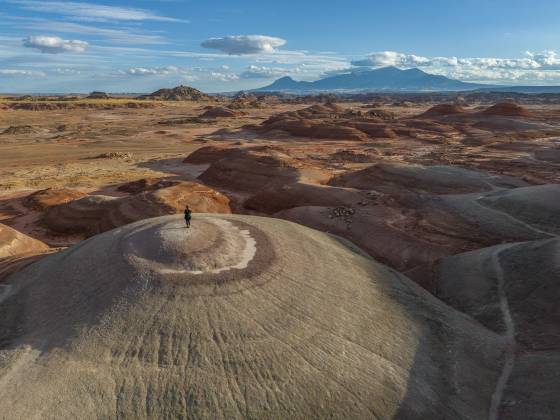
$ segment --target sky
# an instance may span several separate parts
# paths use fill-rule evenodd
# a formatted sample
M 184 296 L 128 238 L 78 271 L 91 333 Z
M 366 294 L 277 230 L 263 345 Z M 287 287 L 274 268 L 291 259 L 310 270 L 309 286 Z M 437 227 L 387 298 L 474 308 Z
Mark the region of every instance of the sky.
M 560 85 L 560 0 L 425 0 L 421 1 L 403 0 L 285 0 L 281 1 L 253 0 L 134 0 L 0 0 L 0 93 L 78 93 L 96 90 L 111 92 L 148 92 L 161 88 L 185 84 L 210 92 L 231 92 L 264 86 L 283 76 L 310 81 L 331 75 L 393 65 L 403 69 L 416 67 L 427 72 L 466 81 L 502 85 Z

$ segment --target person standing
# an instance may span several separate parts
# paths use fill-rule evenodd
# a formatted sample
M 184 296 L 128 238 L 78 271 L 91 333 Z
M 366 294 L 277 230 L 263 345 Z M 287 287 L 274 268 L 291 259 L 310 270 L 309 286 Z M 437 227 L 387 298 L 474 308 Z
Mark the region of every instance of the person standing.
M 185 208 L 184 212 L 184 216 L 186 225 L 186 228 L 190 228 L 191 220 L 192 216 L 192 212 L 189 206 L 187 205 Z

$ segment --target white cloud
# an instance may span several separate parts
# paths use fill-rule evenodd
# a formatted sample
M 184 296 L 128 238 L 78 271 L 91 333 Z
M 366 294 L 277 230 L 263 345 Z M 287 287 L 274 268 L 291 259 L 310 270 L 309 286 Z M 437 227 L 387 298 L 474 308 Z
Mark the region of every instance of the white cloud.
M 75 19 L 91 21 L 151 21 L 174 22 L 186 22 L 179 19 L 157 15 L 147 10 L 134 8 L 109 6 L 100 4 L 60 1 L 15 0 L 8 0 L 9 3 L 16 4 L 25 10 L 48 13 L 54 13 L 68 16 Z
M 144 77 L 156 77 L 179 76 L 182 80 L 189 81 L 201 80 L 227 82 L 238 80 L 239 76 L 231 72 L 227 69 L 219 68 L 206 68 L 198 67 L 184 68 L 173 66 L 168 66 L 166 67 L 136 67 L 118 71 L 116 75 L 121 76 Z
M 216 71 L 211 71 L 206 75 L 207 80 L 217 81 L 224 82 L 228 82 L 235 81 L 239 79 L 239 76 L 235 74 Z
M 542 68 L 549 69 L 560 70 L 560 58 L 555 51 L 544 51 L 540 53 L 534 53 L 529 51 L 525 53 L 528 57 L 538 63 Z
M 161 35 L 149 33 L 139 33 L 138 31 L 126 28 L 115 29 L 111 28 L 104 28 L 88 25 L 37 18 L 30 18 L 19 24 L 18 27 L 29 30 L 38 31 L 36 30 L 69 33 L 74 33 L 88 35 L 100 36 L 115 42 L 130 44 L 161 44 L 165 42 Z
M 215 38 L 211 38 L 201 43 L 202 47 L 211 49 L 215 49 L 231 55 L 243 55 L 250 54 L 273 53 L 276 47 L 279 47 L 286 44 L 286 41 L 280 38 L 261 35 L 240 35 L 236 36 L 230 36 Z
M 250 65 L 246 70 L 241 73 L 239 77 L 246 79 L 268 79 L 281 77 L 291 73 L 290 69 L 280 68 L 275 68 L 271 67 Z
M 382 52 L 376 52 L 370 54 L 364 59 L 352 61 L 352 65 L 357 66 L 379 67 L 394 66 L 400 66 L 404 67 L 415 66 L 419 66 L 428 64 L 430 60 L 427 58 L 410 54 L 405 54 L 392 51 L 384 51 Z
M 521 58 L 494 58 L 490 57 L 476 58 L 438 57 L 425 57 L 412 54 L 407 54 L 391 51 L 384 51 L 369 54 L 366 58 L 358 60 L 352 61 L 352 65 L 356 66 L 373 67 L 383 67 L 387 66 L 408 67 L 454 66 L 469 66 L 481 68 L 524 69 L 560 69 L 560 59 L 554 51 L 547 51 L 540 53 L 536 53 L 526 52 L 527 57 Z
M 81 53 L 85 51 L 89 45 L 87 42 L 78 40 L 66 40 L 59 37 L 51 36 L 30 36 L 22 42 L 25 47 L 36 49 L 44 53 L 49 53 L 53 54 L 66 52 Z
M 130 68 L 124 71 L 121 71 L 121 74 L 124 74 L 134 76 L 163 76 L 182 73 L 182 70 L 177 67 L 173 66 L 168 66 L 166 67 L 154 68 L 150 68 L 140 67 Z
M 390 66 L 405 68 L 419 67 L 428 72 L 467 81 L 496 83 L 500 84 L 539 83 L 557 83 L 560 78 L 560 58 L 555 51 L 546 51 L 538 53 L 527 52 L 524 57 L 514 58 L 474 57 L 461 58 L 455 57 L 428 57 L 391 51 L 384 51 L 370 54 L 363 59 L 352 61 L 351 64 L 357 68 L 376 68 Z
M 48 76 L 44 72 L 40 71 L 35 71 L 15 69 L 0 69 L 0 76 L 15 77 L 44 77 Z
M 57 75 L 69 76 L 74 75 L 78 75 L 82 74 L 82 71 L 76 69 L 68 68 L 53 68 L 52 72 Z

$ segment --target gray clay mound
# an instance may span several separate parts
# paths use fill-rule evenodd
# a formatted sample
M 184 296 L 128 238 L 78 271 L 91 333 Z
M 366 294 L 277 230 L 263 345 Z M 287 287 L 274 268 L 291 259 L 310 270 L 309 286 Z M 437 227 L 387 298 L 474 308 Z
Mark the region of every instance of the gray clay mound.
M 499 187 L 510 188 L 514 186 L 526 185 L 525 183 L 510 177 L 491 175 L 487 173 L 456 167 L 439 165 L 435 166 L 429 166 L 391 163 L 379 163 L 359 171 L 347 173 L 333 179 L 329 184 L 334 185 L 362 189 L 375 189 L 391 191 L 396 188 L 400 189 L 404 188 L 413 191 L 440 194 L 449 194 L 465 192 L 487 191 Z
M 548 149 L 537 150 L 534 154 L 536 159 L 538 159 L 544 161 L 555 163 L 560 163 L 560 148 L 546 148 Z
M 504 355 L 503 387 L 495 403 L 498 418 L 511 419 L 544 419 L 551 420 L 560 418 L 560 404 L 557 397 L 560 391 L 560 320 L 557 308 L 560 295 L 560 239 L 545 240 L 496 246 L 458 255 L 444 259 L 439 268 L 438 296 L 454 307 L 468 313 L 490 329 L 499 333 L 510 343 Z
M 503 350 L 497 335 L 435 299 L 405 277 L 377 263 L 346 242 L 320 232 L 281 220 L 240 216 L 197 215 L 190 230 L 186 230 L 180 217 L 163 217 L 134 223 L 95 237 L 58 254 L 49 256 L 8 278 L 11 288 L 0 304 L 0 406 L 13 418 L 28 418 L 39 413 L 45 418 L 379 418 L 479 419 L 487 416 Z
M 456 219 L 455 224 L 465 224 L 471 228 L 462 231 L 463 237 L 479 238 L 484 247 L 503 242 L 525 241 L 550 238 L 558 234 L 560 225 L 559 221 L 560 185 L 551 184 L 546 185 L 515 188 L 507 190 L 502 190 L 481 194 L 454 194 L 427 198 L 422 204 L 422 212 L 430 224 L 438 226 L 442 229 L 448 228 L 440 222 L 443 215 Z
M 284 185 L 280 187 L 267 189 L 260 191 L 245 201 L 244 206 L 249 209 L 269 214 L 292 208 L 304 206 L 334 206 L 332 207 L 351 205 L 361 202 L 367 197 L 365 192 L 358 191 L 351 189 L 333 187 L 321 185 L 296 182 L 296 183 Z
M 534 186 L 522 188 L 518 188 L 487 195 L 478 201 L 483 205 L 499 211 L 504 212 L 515 218 L 545 231 L 553 233 L 560 234 L 560 184 L 548 184 L 546 185 Z

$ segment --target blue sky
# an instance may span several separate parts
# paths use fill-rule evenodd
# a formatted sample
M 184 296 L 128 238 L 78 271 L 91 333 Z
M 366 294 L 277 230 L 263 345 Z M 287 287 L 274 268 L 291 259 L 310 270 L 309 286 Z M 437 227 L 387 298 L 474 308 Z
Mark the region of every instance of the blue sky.
M 186 84 L 211 92 L 232 91 L 263 86 L 286 74 L 297 80 L 315 80 L 330 74 L 394 65 L 401 68 L 417 67 L 427 72 L 469 81 L 497 84 L 560 85 L 560 2 L 556 0 L 527 1 L 509 0 L 422 0 L 365 1 L 359 0 L 334 1 L 300 0 L 268 1 L 120 0 L 0 0 L 0 92 L 85 92 L 96 90 L 115 92 L 147 92 L 162 87 Z

